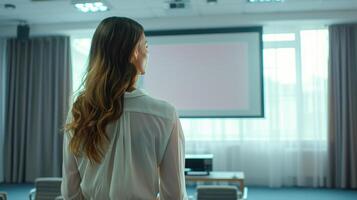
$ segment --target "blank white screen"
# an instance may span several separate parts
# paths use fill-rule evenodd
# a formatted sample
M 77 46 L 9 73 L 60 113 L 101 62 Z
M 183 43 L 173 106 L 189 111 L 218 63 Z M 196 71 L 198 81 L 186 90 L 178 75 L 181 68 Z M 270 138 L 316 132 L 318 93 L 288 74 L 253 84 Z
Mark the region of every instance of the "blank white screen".
M 261 105 L 260 58 L 259 35 L 256 31 L 256 33 L 243 33 L 188 35 L 162 36 L 148 37 L 149 47 L 149 63 L 142 81 L 143 87 L 149 94 L 160 99 L 163 99 L 173 104 L 178 110 L 180 116 L 189 117 L 234 117 L 259 115 Z

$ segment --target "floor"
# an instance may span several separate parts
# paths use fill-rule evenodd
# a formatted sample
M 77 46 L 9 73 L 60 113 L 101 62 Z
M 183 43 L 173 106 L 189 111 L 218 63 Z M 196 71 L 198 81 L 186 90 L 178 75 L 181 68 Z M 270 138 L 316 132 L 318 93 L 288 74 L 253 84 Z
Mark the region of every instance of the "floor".
M 357 190 L 351 190 L 329 189 L 324 189 L 302 188 L 282 188 L 276 189 L 264 187 L 248 187 L 248 200 L 357 200 Z M 0 191 L 4 191 L 8 193 L 8 200 L 27 200 L 29 199 L 28 195 L 30 190 L 33 188 L 33 184 L 0 184 Z M 193 196 L 195 192 L 195 188 L 190 187 L 186 190 L 190 196 Z

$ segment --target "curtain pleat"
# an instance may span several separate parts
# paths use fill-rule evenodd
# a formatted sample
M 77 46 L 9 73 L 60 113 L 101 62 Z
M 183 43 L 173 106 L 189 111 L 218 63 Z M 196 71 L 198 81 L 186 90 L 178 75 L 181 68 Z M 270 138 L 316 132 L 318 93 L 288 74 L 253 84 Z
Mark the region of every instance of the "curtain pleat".
M 4 159 L 3 161 L 4 156 L 3 151 L 4 153 L 4 137 L 5 111 L 5 97 L 6 89 L 5 85 L 7 77 L 6 75 L 7 73 L 5 66 L 6 66 L 5 58 L 6 56 L 6 39 L 4 38 L 0 38 L 0 184 L 4 179 L 4 175 L 3 171 L 4 167 Z

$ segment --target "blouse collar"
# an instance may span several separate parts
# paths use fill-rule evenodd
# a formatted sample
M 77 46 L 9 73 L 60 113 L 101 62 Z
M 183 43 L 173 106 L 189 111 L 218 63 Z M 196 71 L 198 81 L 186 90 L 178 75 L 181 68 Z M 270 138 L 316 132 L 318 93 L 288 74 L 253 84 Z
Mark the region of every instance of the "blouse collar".
M 130 92 L 125 92 L 124 97 L 126 98 L 130 98 L 142 96 L 146 95 L 146 94 L 143 90 L 139 89 L 136 89 Z

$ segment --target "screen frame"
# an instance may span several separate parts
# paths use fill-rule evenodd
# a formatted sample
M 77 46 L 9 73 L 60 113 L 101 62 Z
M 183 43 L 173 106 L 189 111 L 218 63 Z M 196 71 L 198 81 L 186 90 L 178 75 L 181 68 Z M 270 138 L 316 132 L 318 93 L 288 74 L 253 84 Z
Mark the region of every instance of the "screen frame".
M 260 64 L 259 68 L 260 72 L 259 76 L 261 92 L 260 90 L 260 112 L 254 115 L 234 115 L 236 116 L 231 115 L 227 116 L 223 115 L 217 116 L 212 115 L 196 116 L 188 115 L 190 116 L 181 115 L 178 117 L 183 118 L 203 118 L 201 119 L 208 118 L 265 118 L 264 93 L 263 60 L 263 26 L 250 26 L 248 27 L 232 27 L 210 28 L 186 29 L 178 29 L 156 30 L 148 30 L 144 32 L 147 37 L 168 36 L 190 35 L 211 34 L 216 34 L 239 33 L 258 33 L 259 41 L 259 60 Z

